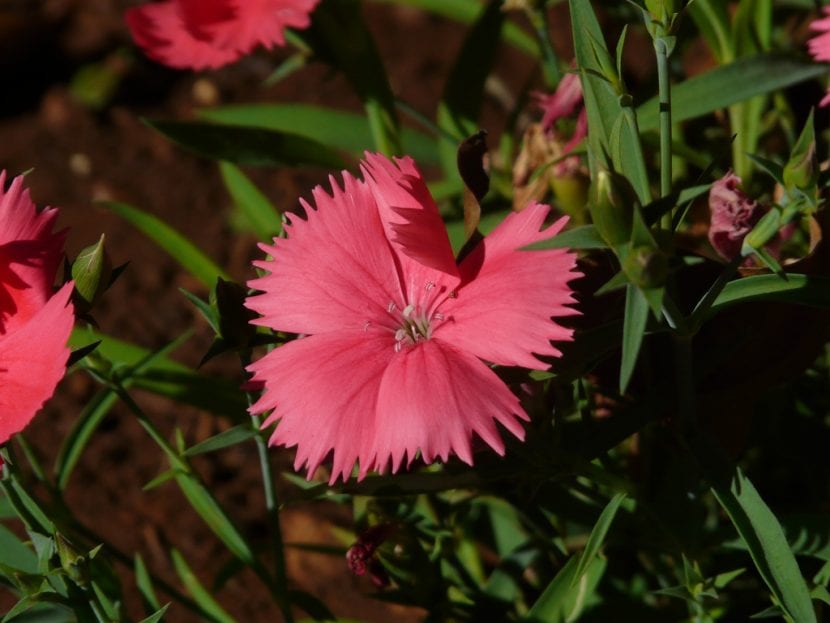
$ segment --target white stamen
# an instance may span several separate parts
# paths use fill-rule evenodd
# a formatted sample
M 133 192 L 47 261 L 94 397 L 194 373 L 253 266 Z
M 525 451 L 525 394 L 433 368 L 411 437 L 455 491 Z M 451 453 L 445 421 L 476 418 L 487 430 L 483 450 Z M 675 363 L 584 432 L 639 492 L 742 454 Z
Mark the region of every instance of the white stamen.
M 390 302 L 387 307 L 387 311 L 390 313 L 393 313 L 397 308 L 395 303 L 390 301 Z
M 428 291 L 432 290 L 435 286 L 436 285 L 432 282 L 427 282 L 427 284 L 425 286 L 426 291 Z
M 402 313 L 403 317 L 405 318 L 409 318 L 414 310 L 415 310 L 415 306 L 412 304 L 408 304 L 404 309 Z

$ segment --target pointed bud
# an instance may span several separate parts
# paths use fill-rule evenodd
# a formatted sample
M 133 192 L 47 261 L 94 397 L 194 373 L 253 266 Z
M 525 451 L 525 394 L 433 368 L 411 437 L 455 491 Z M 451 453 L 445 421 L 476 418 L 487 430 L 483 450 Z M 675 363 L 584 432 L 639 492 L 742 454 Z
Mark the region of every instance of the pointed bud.
M 72 278 L 75 282 L 75 293 L 73 301 L 81 314 L 89 310 L 109 286 L 112 273 L 112 263 L 104 247 L 105 237 L 103 233 L 98 242 L 82 250 L 72 264 L 71 272 Z
M 787 190 L 798 189 L 804 191 L 810 196 L 814 196 L 817 183 L 819 170 L 816 153 L 816 145 L 813 118 L 812 110 L 795 145 L 788 161 L 784 168 L 783 177 Z
M 634 205 L 637 200 L 635 192 L 626 178 L 614 172 L 600 169 L 591 188 L 589 207 L 592 220 L 597 231 L 610 247 L 615 248 L 622 244 L 629 242 L 631 235 Z
M 633 249 L 627 254 L 623 263 L 623 271 L 632 283 L 642 289 L 658 288 L 665 284 L 668 271 L 668 264 L 666 256 L 657 249 L 641 246 Z
M 55 543 L 61 566 L 68 576 L 76 583 L 82 586 L 87 584 L 89 579 L 86 556 L 82 554 L 60 533 L 56 533 L 55 538 Z

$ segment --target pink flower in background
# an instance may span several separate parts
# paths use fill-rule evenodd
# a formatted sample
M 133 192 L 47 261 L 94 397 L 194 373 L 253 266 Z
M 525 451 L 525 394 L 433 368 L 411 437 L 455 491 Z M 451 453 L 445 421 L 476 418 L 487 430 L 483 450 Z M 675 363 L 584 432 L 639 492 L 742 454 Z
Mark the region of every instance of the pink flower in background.
M 215 69 L 232 62 L 251 51 L 258 44 L 268 48 L 285 43 L 284 32 L 286 28 L 306 28 L 310 23 L 310 14 L 319 0 L 162 0 L 126 10 L 125 18 L 135 41 L 154 60 L 174 68 Z
M 368 155 L 362 165 L 364 182 L 344 172 L 342 190 L 331 177 L 332 196 L 319 187 L 313 190 L 314 207 L 303 201 L 307 219 L 292 216 L 287 237 L 260 248 L 272 258 L 254 264 L 271 273 L 248 283 L 263 293 L 250 297 L 246 305 L 263 316 L 255 323 L 305 336 L 277 348 L 249 367 L 254 379 L 265 383 L 265 392 L 251 409 L 254 414 L 272 410 L 265 423 L 279 422 L 270 443 L 297 448 L 295 470 L 307 466 L 309 478 L 329 453 L 333 452 L 332 484 L 340 475 L 346 481 L 357 462 L 361 479 L 369 470 L 396 471 L 420 452 L 425 463 L 447 459 L 451 453 L 472 464 L 471 440 L 474 433 L 501 455 L 505 450 L 496 422 L 520 439 L 525 435 L 520 420 L 528 419 L 518 400 L 486 362 L 545 370 L 549 365 L 536 357 L 561 355 L 550 342 L 571 340 L 572 332 L 551 319 L 576 314 L 568 282 L 576 277 L 574 254 L 565 250 L 524 251 L 520 248 L 552 237 L 566 224 L 564 218 L 541 231 L 550 207 L 537 203 L 509 216 L 457 265 L 440 215 L 417 168 L 409 157 L 392 161 L 380 155 Z
M 808 47 L 811 54 L 816 61 L 823 62 L 830 62 L 830 7 L 824 7 L 825 18 L 819 19 L 811 23 L 810 28 L 821 33 L 809 40 Z M 821 101 L 819 105 L 823 107 L 830 104 L 830 89 Z
M 745 237 L 764 214 L 764 209 L 755 201 L 749 198 L 740 188 L 741 178 L 729 171 L 724 177 L 714 183 L 709 191 L 710 225 L 708 236 L 710 243 L 720 256 L 727 260 L 731 260 L 739 254 Z
M 69 300 L 73 285 L 67 282 L 57 293 L 53 293 L 53 282 L 63 255 L 64 233 L 51 233 L 57 216 L 57 209 L 48 208 L 38 213 L 23 185 L 23 177 L 16 177 L 5 191 L 6 174 L 3 170 L 0 174 L 0 445 L 25 427 L 54 391 L 64 373 L 69 351 L 66 344 L 74 322 L 73 310 Z
M 587 135 L 588 127 L 586 110 L 583 104 L 583 95 L 579 74 L 567 73 L 561 80 L 554 93 L 546 94 L 537 92 L 533 94 L 537 105 L 543 114 L 541 124 L 544 131 L 548 136 L 564 144 L 561 149 L 561 155 L 569 154 Z M 566 174 L 579 166 L 579 159 L 575 157 L 564 160 L 557 164 L 557 175 L 562 176 Z M 564 135 L 557 127 L 557 123 L 560 119 L 564 119 L 576 115 L 576 124 L 569 136 Z

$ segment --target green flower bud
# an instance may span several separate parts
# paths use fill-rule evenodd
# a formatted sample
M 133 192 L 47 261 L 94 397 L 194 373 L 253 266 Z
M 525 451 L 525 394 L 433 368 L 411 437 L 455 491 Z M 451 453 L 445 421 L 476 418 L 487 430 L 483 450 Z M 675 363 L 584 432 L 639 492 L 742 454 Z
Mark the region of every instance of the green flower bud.
M 623 263 L 623 271 L 633 283 L 642 289 L 660 288 L 665 283 L 668 271 L 668 264 L 666 256 L 657 249 L 643 246 L 632 249 L 627 255 Z
M 797 189 L 806 190 L 814 189 L 817 184 L 819 170 L 816 153 L 816 145 L 812 110 L 807 121 L 794 147 L 789 159 L 784 168 L 783 177 L 787 190 Z
M 112 263 L 104 247 L 105 237 L 103 233 L 98 242 L 82 250 L 72 264 L 71 275 L 75 283 L 75 291 L 74 302 L 81 313 L 88 311 L 110 284 L 112 273 Z
M 68 576 L 76 583 L 82 586 L 88 583 L 89 577 L 86 555 L 81 554 L 61 533 L 56 533 L 55 538 L 56 547 L 61 566 Z
M 605 170 L 599 170 L 591 188 L 589 207 L 592 220 L 600 236 L 613 248 L 629 242 L 631 235 L 633 214 L 637 200 L 636 194 L 627 179 L 616 173 Z

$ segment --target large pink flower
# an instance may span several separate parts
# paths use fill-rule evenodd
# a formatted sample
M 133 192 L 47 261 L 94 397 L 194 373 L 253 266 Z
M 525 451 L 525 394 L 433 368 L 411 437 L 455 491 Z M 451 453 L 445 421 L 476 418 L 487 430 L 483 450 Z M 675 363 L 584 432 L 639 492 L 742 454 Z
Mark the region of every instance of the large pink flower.
M 248 298 L 248 306 L 263 316 L 255 322 L 280 331 L 305 335 L 277 348 L 249 367 L 255 381 L 264 382 L 265 392 L 251 409 L 254 414 L 273 410 L 264 424 L 279 421 L 270 443 L 297 447 L 295 469 L 307 466 L 309 478 L 331 451 L 333 455 L 332 483 L 340 476 L 346 481 L 357 461 L 360 479 L 370 470 L 396 470 L 420 453 L 424 461 L 446 460 L 451 453 L 472 464 L 471 440 L 474 433 L 501 455 L 505 450 L 496 422 L 520 439 L 525 435 L 520 420 L 528 419 L 518 400 L 487 363 L 543 369 L 549 365 L 536 357 L 561 355 L 550 342 L 570 340 L 573 333 L 551 319 L 578 313 L 568 306 L 575 301 L 567 282 L 576 277 L 574 253 L 563 250 L 525 251 L 521 247 L 553 237 L 566 223 L 564 218 L 542 231 L 550 207 L 537 203 L 509 216 L 457 266 L 441 218 L 421 176 L 410 157 L 391 161 L 380 155 L 368 155 L 362 165 L 364 182 L 344 172 L 342 190 L 331 177 L 332 196 L 318 186 L 313 192 L 314 206 L 303 202 L 307 218 L 292 217 L 287 237 L 261 247 L 271 258 L 254 264 L 271 273 L 248 283 L 262 293 Z
M 808 43 L 809 51 L 815 60 L 821 62 L 830 62 L 830 7 L 824 7 L 823 10 L 826 16 L 811 23 L 810 28 L 821 33 L 810 39 Z M 823 107 L 830 104 L 830 89 L 821 101 L 819 105 Z
M 24 428 L 47 399 L 51 397 L 58 382 L 62 378 L 69 353 L 66 343 L 73 324 L 73 311 L 69 299 L 73 287 L 70 282 L 53 295 L 53 282 L 63 254 L 64 233 L 51 233 L 58 213 L 56 209 L 48 208 L 38 213 L 23 185 L 23 177 L 16 177 L 5 191 L 6 173 L 0 170 L 0 445 Z
M 306 28 L 310 23 L 309 15 L 319 0 L 164 0 L 129 9 L 124 16 L 135 41 L 152 58 L 171 67 L 196 69 L 217 68 L 236 60 L 259 44 L 267 48 L 285 43 L 284 30 L 288 28 Z

